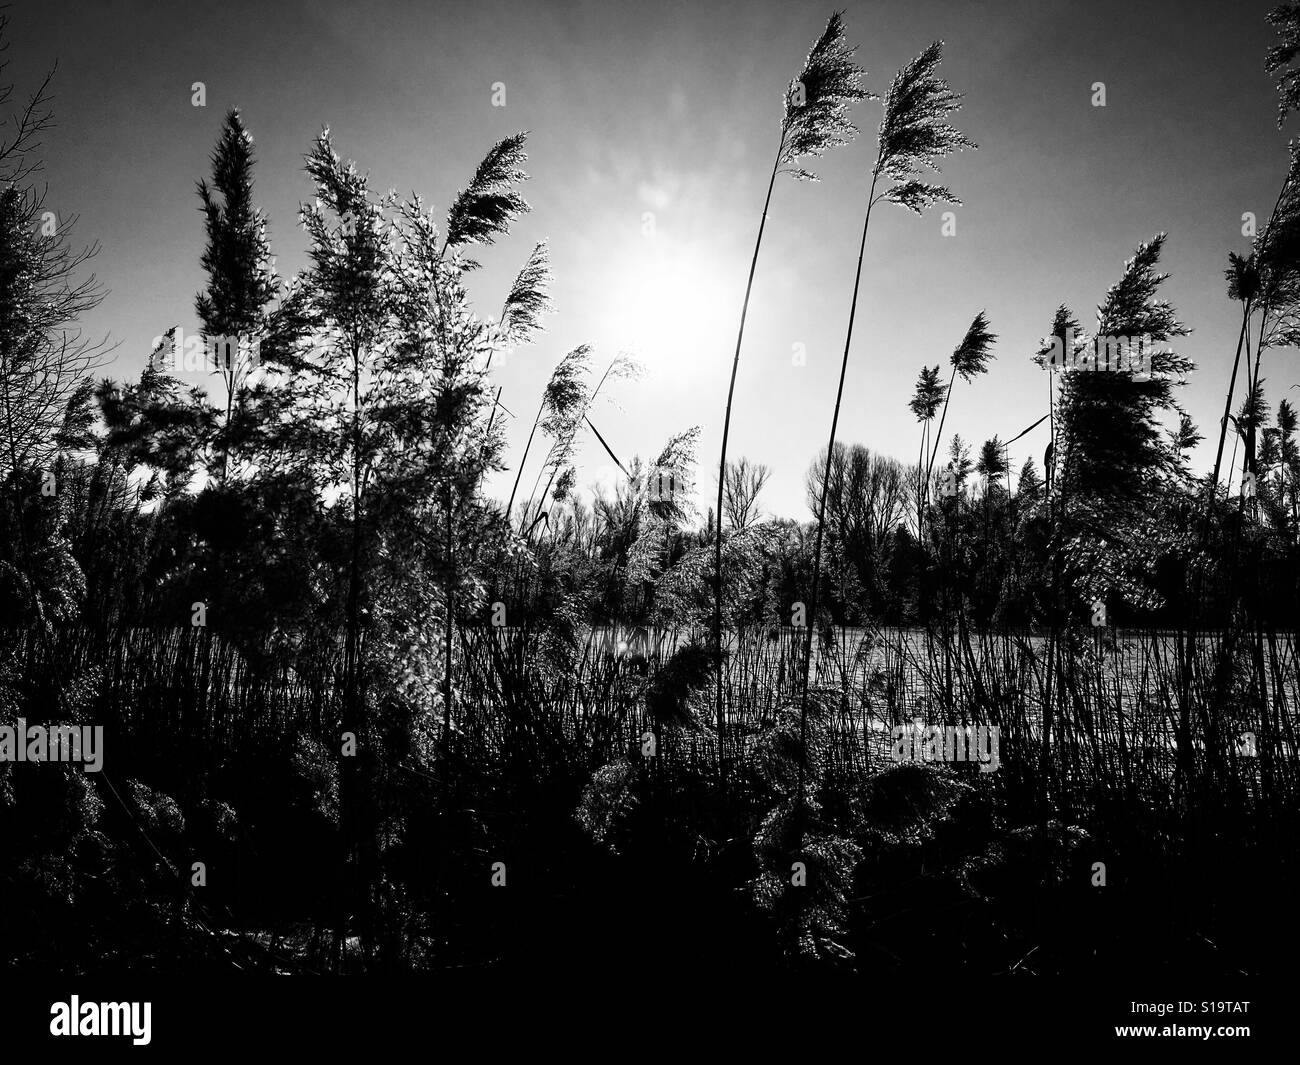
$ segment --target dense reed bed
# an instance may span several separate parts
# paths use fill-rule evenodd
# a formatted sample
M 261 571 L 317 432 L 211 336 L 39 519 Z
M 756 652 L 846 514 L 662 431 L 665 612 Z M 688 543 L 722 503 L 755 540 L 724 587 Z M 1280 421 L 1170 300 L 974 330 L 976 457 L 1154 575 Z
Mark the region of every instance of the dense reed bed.
M 709 673 L 682 671 L 709 633 L 586 633 L 550 657 L 537 653 L 538 632 L 462 629 L 451 746 L 435 752 L 436 720 L 427 724 L 427 745 L 385 744 L 377 766 L 389 831 L 404 837 L 386 853 L 384 880 L 405 915 L 385 958 L 392 965 L 531 964 L 556 943 L 532 928 L 548 904 L 569 915 L 611 903 L 594 883 L 618 872 L 626 906 L 660 913 L 647 919 L 668 944 L 725 917 L 730 949 L 771 962 L 802 952 L 824 964 L 857 965 L 862 951 L 893 966 L 932 965 L 952 944 L 909 950 L 860 884 L 872 881 L 894 905 L 904 889 L 886 870 L 919 861 L 910 889 L 974 908 L 996 927 L 959 964 L 1006 972 L 1020 961 L 991 940 L 1030 951 L 1035 930 L 1046 942 L 1027 966 L 1079 963 L 1059 927 L 1037 925 L 978 887 L 1021 841 L 1047 892 L 1071 894 L 1097 860 L 1114 870 L 1138 853 L 1181 870 L 1197 867 L 1213 912 L 1169 914 L 1163 935 L 1179 938 L 1181 956 L 1225 972 L 1267 964 L 1274 954 L 1223 930 L 1223 881 L 1263 866 L 1273 873 L 1251 891 L 1280 891 L 1297 801 L 1296 721 L 1297 647 L 1293 632 L 1200 633 L 1190 653 L 1177 630 L 1076 633 L 1069 647 L 1042 633 L 904 630 L 836 630 L 819 639 L 809 698 L 809 785 L 815 816 L 810 839 L 791 853 L 819 862 L 824 887 L 801 912 L 773 901 L 772 851 L 796 800 L 803 633 L 795 629 L 740 632 L 730 649 L 725 682 L 729 775 L 720 776 Z M 13 710 L 35 721 L 52 714 L 104 723 L 113 751 L 103 818 L 135 818 L 151 849 L 125 857 L 155 875 L 202 850 L 214 880 L 209 892 L 191 891 L 174 918 L 198 937 L 189 949 L 223 964 L 296 970 L 361 964 L 355 939 L 332 958 L 325 892 L 301 889 L 304 868 L 326 882 L 338 774 L 326 752 L 337 734 L 338 686 L 306 684 L 289 670 L 257 670 L 229 643 L 195 629 L 92 631 L 83 627 L 45 635 L 6 631 L 4 652 L 21 674 L 46 683 L 15 685 Z M 1000 767 L 898 761 L 890 730 L 914 721 L 1000 729 Z M 529 901 L 517 911 L 501 911 L 464 866 L 488 876 L 489 858 L 504 861 Z M 664 906 L 656 894 L 678 877 L 700 878 L 705 886 L 689 905 Z M 225 838 L 204 820 L 211 794 L 229 802 Z M 206 946 L 220 927 L 233 934 L 234 955 Z M 1115 933 L 1107 930 L 1108 960 L 1135 950 Z M 303 902 L 320 894 L 315 918 Z

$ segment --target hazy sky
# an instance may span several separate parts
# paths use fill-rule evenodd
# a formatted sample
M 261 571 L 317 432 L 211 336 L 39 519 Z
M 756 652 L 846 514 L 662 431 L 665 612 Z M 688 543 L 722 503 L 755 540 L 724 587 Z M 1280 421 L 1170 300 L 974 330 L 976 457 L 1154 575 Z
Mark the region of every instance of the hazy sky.
M 337 150 L 370 174 L 375 191 L 417 192 L 444 208 L 494 141 L 519 129 L 530 130 L 527 196 L 534 210 L 486 256 L 471 288 L 480 314 L 497 315 L 507 285 L 537 239 L 550 238 L 557 310 L 541 340 L 502 367 L 512 466 L 492 487 L 505 496 L 546 379 L 562 353 L 585 341 L 595 345 L 599 371 L 620 350 L 639 350 L 646 377 L 617 386 L 592 419 L 621 458 L 653 456 L 672 432 L 701 425 L 701 503 L 710 494 L 745 277 L 779 130 L 782 94 L 832 11 L 830 3 L 619 2 L 191 3 L 20 1 L 12 7 L 10 75 L 24 91 L 56 59 L 56 126 L 45 142 L 50 208 L 79 215 L 78 236 L 104 245 L 95 267 L 111 294 L 85 326 L 122 342 L 104 375 L 134 379 L 155 336 L 174 323 L 194 330 L 203 234 L 196 193 L 226 108 L 239 106 L 258 145 L 257 198 L 268 213 L 279 270 L 286 276 L 306 261 L 296 206 L 311 195 L 301 157 L 323 124 L 333 129 Z M 872 90 L 883 95 L 895 70 L 936 37 L 946 42 L 942 74 L 967 98 L 955 121 L 981 148 L 950 160 L 942 177 L 962 199 L 954 236 L 941 236 L 941 216 L 881 207 L 873 215 L 839 437 L 914 462 L 920 431 L 906 406 L 921 364 L 944 362 L 976 311 L 986 309 L 999 340 L 990 374 L 955 391 L 947 425 L 975 445 L 996 433 L 1006 440 L 1047 412 L 1047 377 L 1029 358 L 1062 301 L 1089 327 L 1097 305 L 1138 242 L 1166 230 L 1167 296 L 1194 333 L 1180 346 L 1200 367 L 1180 397 L 1206 436 L 1197 465 L 1209 466 L 1240 319 L 1221 280 L 1228 251 L 1243 251 L 1242 212 L 1268 217 L 1285 171 L 1287 133 L 1276 130 L 1274 89 L 1263 73 L 1269 2 L 892 1 L 849 5 L 845 22 Z M 803 474 L 829 429 L 880 104 L 858 106 L 859 139 L 814 165 L 820 184 L 778 180 L 756 279 L 736 393 L 730 453 L 772 466 L 765 510 L 805 518 Z M 1264 369 L 1273 403 L 1299 378 L 1293 351 L 1275 351 Z M 612 467 L 593 437 L 584 442 L 580 483 L 610 478 Z M 1014 468 L 1046 446 L 1046 425 L 1011 447 Z M 193 82 L 206 83 L 206 107 L 191 106 Z M 1093 84 L 1105 82 L 1107 106 L 1092 107 Z M 492 107 L 493 83 L 506 84 L 506 107 Z M 792 365 L 795 344 L 805 346 L 806 366 Z

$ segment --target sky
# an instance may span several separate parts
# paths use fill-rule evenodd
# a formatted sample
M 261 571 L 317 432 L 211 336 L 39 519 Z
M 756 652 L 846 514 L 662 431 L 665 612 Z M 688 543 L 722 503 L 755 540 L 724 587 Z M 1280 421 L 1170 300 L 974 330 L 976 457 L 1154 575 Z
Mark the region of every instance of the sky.
M 591 418 L 620 459 L 652 458 L 673 433 L 700 426 L 700 508 L 714 495 L 724 408 L 747 272 L 778 137 L 783 95 L 832 11 L 829 3 L 485 0 L 390 3 L 308 2 L 196 4 L 22 0 L 12 6 L 7 77 L 24 94 L 55 61 L 55 120 L 43 146 L 49 209 L 76 220 L 75 239 L 102 245 L 93 267 L 109 294 L 83 328 L 118 345 L 99 375 L 134 380 L 155 337 L 174 324 L 195 332 L 203 233 L 196 192 L 227 108 L 239 107 L 257 145 L 256 190 L 282 277 L 306 265 L 297 205 L 312 196 L 302 157 L 323 125 L 379 192 L 417 193 L 444 210 L 495 140 L 527 129 L 530 213 L 485 254 L 469 288 L 479 314 L 493 315 L 536 240 L 550 241 L 556 310 L 538 341 L 493 364 L 508 422 L 507 469 L 488 483 L 493 495 L 508 496 L 545 381 L 565 351 L 590 342 L 598 375 L 621 350 L 641 359 L 644 376 L 614 385 Z M 884 204 L 872 214 L 838 439 L 914 462 L 921 433 L 907 406 L 921 365 L 945 362 L 977 311 L 985 310 L 999 339 L 988 375 L 955 388 L 945 430 L 971 442 L 1012 437 L 1047 413 L 1048 376 L 1030 360 L 1061 302 L 1087 326 L 1138 243 L 1166 231 L 1164 293 L 1193 332 L 1177 346 L 1198 365 L 1178 397 L 1206 436 L 1193 465 L 1209 469 L 1240 322 L 1222 279 L 1229 251 L 1246 252 L 1242 213 L 1266 220 L 1285 174 L 1287 129 L 1277 130 L 1274 86 L 1263 71 L 1269 3 L 1036 0 L 892 0 L 848 5 L 845 29 L 872 91 L 883 96 L 895 71 L 935 38 L 945 42 L 941 73 L 965 99 L 953 122 L 980 146 L 944 162 L 942 180 L 963 200 L 947 236 L 940 208 L 919 217 Z M 762 511 L 807 520 L 804 473 L 829 434 L 881 103 L 865 100 L 854 110 L 858 139 L 810 165 L 819 183 L 778 178 L 757 269 L 736 388 L 729 453 L 771 467 Z M 1300 378 L 1295 351 L 1268 352 L 1263 374 L 1274 406 Z M 579 484 L 610 484 L 618 473 L 593 435 L 581 440 Z M 1009 447 L 1012 466 L 1043 457 L 1046 423 Z M 530 486 L 542 454 L 535 447 L 523 476 Z M 193 83 L 203 82 L 206 106 L 194 106 Z M 1105 106 L 1094 106 L 1095 82 L 1105 84 Z

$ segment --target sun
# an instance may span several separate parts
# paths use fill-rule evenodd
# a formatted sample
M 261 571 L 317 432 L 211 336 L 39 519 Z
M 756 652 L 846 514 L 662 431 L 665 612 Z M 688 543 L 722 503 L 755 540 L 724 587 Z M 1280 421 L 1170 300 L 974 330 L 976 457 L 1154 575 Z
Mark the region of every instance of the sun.
M 660 237 L 647 237 L 621 264 L 610 303 L 612 324 L 619 346 L 638 357 L 652 374 L 669 373 L 677 380 L 693 380 L 725 353 L 728 332 L 734 329 L 738 308 L 732 306 L 731 287 L 724 284 L 721 269 L 705 248 Z

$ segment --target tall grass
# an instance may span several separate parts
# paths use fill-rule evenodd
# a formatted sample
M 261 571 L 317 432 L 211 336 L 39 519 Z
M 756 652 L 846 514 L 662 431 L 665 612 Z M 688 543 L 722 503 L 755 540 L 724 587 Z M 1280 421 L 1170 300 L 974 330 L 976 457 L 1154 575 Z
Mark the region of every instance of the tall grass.
M 803 159 L 818 157 L 831 148 L 848 143 L 857 132 L 847 115 L 850 103 L 870 96 L 860 85 L 866 73 L 851 61 L 855 49 L 845 44 L 841 12 L 834 12 L 810 52 L 798 77 L 787 88 L 778 146 L 770 176 L 746 285 L 726 401 L 718 470 L 718 489 L 715 509 L 714 562 L 714 651 L 717 656 L 716 723 L 720 738 L 726 730 L 723 706 L 722 653 L 723 588 L 722 555 L 724 500 L 732 406 L 751 291 L 776 178 L 783 171 L 798 179 L 817 180 L 802 164 Z
M 885 98 L 876 160 L 872 168 L 836 396 L 831 419 L 826 466 L 816 518 L 816 543 L 813 554 L 810 621 L 806 638 L 805 680 L 800 702 L 801 742 L 806 742 L 807 696 L 807 672 L 811 665 L 813 635 L 818 626 L 818 606 L 826 503 L 830 480 L 830 457 L 834 452 L 872 209 L 879 200 L 896 204 L 918 214 L 937 202 L 960 203 L 948 189 L 920 180 L 926 170 L 938 171 L 937 159 L 975 145 L 946 120 L 960 105 L 960 96 L 949 91 L 946 82 L 934 75 L 942 55 L 942 42 L 935 42 L 897 73 Z M 804 779 L 800 777 L 800 816 L 804 808 Z M 882 178 L 888 186 L 877 195 L 876 189 Z

